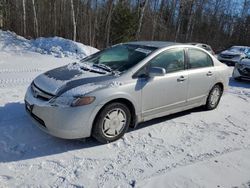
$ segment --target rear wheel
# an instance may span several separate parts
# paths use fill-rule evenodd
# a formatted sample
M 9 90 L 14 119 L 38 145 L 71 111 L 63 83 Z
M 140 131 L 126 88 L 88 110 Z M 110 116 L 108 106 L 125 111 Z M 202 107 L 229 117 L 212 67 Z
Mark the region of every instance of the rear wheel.
M 93 126 L 92 136 L 102 143 L 108 143 L 116 140 L 120 138 L 124 135 L 128 128 L 130 123 L 131 117 L 130 111 L 129 110 L 127 106 L 121 103 L 112 103 L 105 106 L 97 116 L 95 122 Z
M 211 90 L 208 96 L 207 101 L 205 106 L 207 110 L 211 110 L 215 109 L 218 105 L 220 101 L 222 94 L 222 90 L 221 86 L 217 85 L 215 85 Z

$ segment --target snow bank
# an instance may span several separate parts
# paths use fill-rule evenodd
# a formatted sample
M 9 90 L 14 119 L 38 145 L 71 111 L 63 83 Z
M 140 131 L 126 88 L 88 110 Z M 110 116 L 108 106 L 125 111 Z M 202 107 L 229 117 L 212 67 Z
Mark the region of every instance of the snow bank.
M 98 51 L 97 49 L 68 39 L 66 39 L 59 37 L 53 37 L 45 38 L 43 37 L 35 39 L 29 40 L 14 33 L 9 31 L 4 31 L 0 30 L 0 51 L 9 52 L 25 52 L 29 51 L 36 52 L 43 54 L 47 54 L 52 55 L 56 57 L 73 57 L 79 59 L 92 54 Z
M 92 54 L 98 51 L 97 49 L 89 46 L 84 45 L 81 43 L 75 42 L 71 40 L 62 38 L 60 37 L 54 37 L 46 38 L 42 37 L 34 40 L 31 40 L 32 47 L 36 50 L 35 51 L 47 54 L 49 54 L 53 55 L 57 57 L 65 57 L 75 56 L 79 58 L 83 58 L 84 57 Z
M 10 52 L 11 51 L 16 52 L 20 51 L 24 51 L 25 49 L 29 49 L 31 46 L 30 41 L 26 39 L 23 37 L 19 36 L 12 32 L 8 31 L 4 31 L 0 30 L 0 51 Z

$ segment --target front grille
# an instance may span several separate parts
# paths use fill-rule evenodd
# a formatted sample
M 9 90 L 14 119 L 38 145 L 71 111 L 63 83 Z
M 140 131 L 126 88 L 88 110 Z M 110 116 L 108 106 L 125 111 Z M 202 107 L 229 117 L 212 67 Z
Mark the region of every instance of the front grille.
M 46 128 L 46 126 L 43 120 L 41 119 L 31 112 L 32 113 L 30 113 L 33 118 L 42 126 L 45 128 Z
M 32 114 L 33 106 L 34 105 L 30 105 L 26 100 L 25 103 L 25 108 L 26 110 L 31 116 L 33 118 L 42 126 L 45 128 L 46 128 L 46 126 L 43 120 L 37 116 L 33 113 Z
M 250 68 L 245 68 L 243 69 L 242 70 L 240 69 L 237 70 L 239 71 L 241 75 L 245 76 L 250 77 Z
M 245 68 L 246 71 L 249 75 L 250 73 L 250 68 Z
M 235 57 L 235 55 L 221 54 L 220 55 L 222 58 L 231 59 Z
M 46 92 L 39 88 L 33 83 L 32 82 L 31 87 L 32 93 L 35 98 L 38 98 L 42 100 L 47 101 L 51 99 L 51 98 L 55 96 L 51 94 Z

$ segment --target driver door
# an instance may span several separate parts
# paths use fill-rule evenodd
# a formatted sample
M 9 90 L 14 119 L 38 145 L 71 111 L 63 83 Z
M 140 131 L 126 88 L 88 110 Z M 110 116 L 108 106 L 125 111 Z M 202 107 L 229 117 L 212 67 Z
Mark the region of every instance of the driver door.
M 150 119 L 168 114 L 170 110 L 171 111 L 180 108 L 185 105 L 187 97 L 187 88 L 188 76 L 187 71 L 185 71 L 185 54 L 183 48 L 176 48 L 174 49 L 168 50 L 161 53 L 151 60 L 147 66 L 150 67 L 160 67 L 166 69 L 166 74 L 163 76 L 159 76 L 148 78 L 139 78 L 142 85 L 142 116 L 145 121 Z

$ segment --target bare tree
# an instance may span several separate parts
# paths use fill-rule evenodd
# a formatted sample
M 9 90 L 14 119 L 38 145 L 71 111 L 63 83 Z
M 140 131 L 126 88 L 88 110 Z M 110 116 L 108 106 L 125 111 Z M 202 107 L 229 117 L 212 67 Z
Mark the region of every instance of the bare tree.
M 157 9 L 159 1 L 157 0 L 155 0 L 153 6 L 154 7 L 153 12 L 152 20 L 153 24 L 152 22 L 153 25 L 151 37 L 151 40 L 154 40 L 156 28 L 157 27 L 158 15 Z M 161 1 L 163 2 L 164 0 Z
M 74 7 L 73 0 L 70 0 L 71 9 L 71 13 L 73 26 L 73 40 L 76 41 L 76 34 L 77 28 L 75 27 L 77 27 L 76 23 L 75 12 Z
M 95 0 L 95 5 L 94 18 L 93 31 L 92 40 L 91 44 L 95 46 L 96 46 L 96 35 L 98 28 L 98 15 L 99 13 L 98 4 L 97 0 Z
M 177 28 L 175 36 L 175 41 L 178 41 L 178 38 L 180 34 L 182 23 L 183 19 L 183 15 L 185 7 L 185 2 L 184 0 L 180 0 L 179 9 L 179 13 L 178 17 Z
M 195 12 L 193 7 L 194 7 L 195 0 L 190 0 L 189 3 L 189 8 L 188 8 L 189 10 L 187 12 L 187 21 L 188 19 L 187 24 L 186 32 L 185 36 L 186 34 L 185 38 L 185 41 L 188 41 L 190 34 L 190 30 L 191 32 L 194 16 L 194 12 Z
M 136 39 L 138 40 L 140 36 L 142 24 L 143 19 L 146 6 L 147 6 L 148 0 L 143 0 L 143 2 L 139 2 L 140 10 L 139 21 L 137 30 L 136 35 Z
M 91 8 L 92 4 L 92 0 L 88 0 L 87 3 L 87 7 L 86 5 L 87 10 L 88 24 L 87 23 L 88 27 L 88 41 L 90 42 L 88 42 L 91 46 L 92 44 L 92 6 Z
M 56 0 L 54 0 L 53 5 L 54 19 L 54 24 L 53 22 L 54 28 L 54 35 L 58 34 L 57 33 L 57 7 Z
M 34 0 L 32 0 L 32 4 L 34 17 L 34 25 L 35 37 L 38 37 L 38 26 L 37 15 L 36 8 Z
M 109 46 L 110 40 L 110 28 L 111 18 L 113 6 L 113 0 L 109 0 L 108 3 L 108 13 L 105 26 L 105 30 L 106 42 L 106 46 Z
M 26 36 L 26 0 L 22 0 L 23 14 L 23 35 Z

